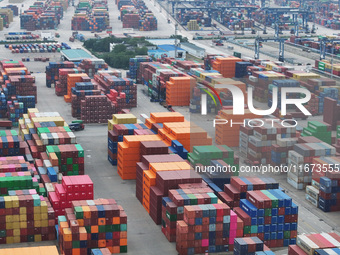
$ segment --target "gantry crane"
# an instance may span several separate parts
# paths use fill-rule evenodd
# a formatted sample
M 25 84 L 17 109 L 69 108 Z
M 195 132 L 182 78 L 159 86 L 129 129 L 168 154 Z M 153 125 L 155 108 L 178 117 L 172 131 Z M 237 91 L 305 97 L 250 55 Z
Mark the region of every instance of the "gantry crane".
M 265 38 L 257 37 L 255 40 L 255 54 L 254 58 L 257 59 L 259 59 L 260 49 L 260 44 L 263 42 L 279 42 L 279 56 L 278 60 L 282 62 L 284 62 L 284 42 L 287 40 L 283 38 Z

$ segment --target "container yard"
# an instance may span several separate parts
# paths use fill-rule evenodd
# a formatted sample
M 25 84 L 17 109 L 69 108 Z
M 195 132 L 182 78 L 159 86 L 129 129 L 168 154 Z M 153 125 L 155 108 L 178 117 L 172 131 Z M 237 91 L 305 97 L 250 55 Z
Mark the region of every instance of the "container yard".
M 135 254 L 142 255 L 246 254 L 267 255 L 307 255 L 340 254 L 340 51 L 338 3 L 317 1 L 260 1 L 254 2 L 142 0 L 23 1 L 5 0 L 0 3 L 0 33 L 2 37 L 0 74 L 0 254 L 83 255 Z M 193 43 L 192 51 L 181 50 L 181 43 Z M 116 61 L 124 63 L 125 70 L 114 67 Z M 147 51 L 163 51 L 156 57 Z M 150 42 L 134 39 L 144 37 Z
M 122 22 L 123 28 L 130 28 L 137 29 L 141 31 L 152 31 L 157 30 L 157 20 L 153 13 L 148 9 L 143 0 L 133 0 L 129 1 L 123 0 L 114 0 L 120 12 L 119 18 Z

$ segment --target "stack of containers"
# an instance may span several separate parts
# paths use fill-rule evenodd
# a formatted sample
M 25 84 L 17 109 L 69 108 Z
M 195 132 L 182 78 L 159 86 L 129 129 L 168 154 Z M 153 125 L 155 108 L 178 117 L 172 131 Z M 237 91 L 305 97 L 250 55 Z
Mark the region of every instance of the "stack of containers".
M 123 179 L 136 179 L 136 164 L 140 158 L 140 142 L 147 141 L 162 141 L 169 147 L 172 152 L 177 153 L 182 157 L 186 158 L 187 151 L 192 151 L 193 146 L 204 145 L 209 145 L 212 143 L 212 139 L 208 137 L 207 132 L 191 123 L 184 120 L 184 116 L 176 112 L 171 113 L 151 113 L 151 119 L 146 119 L 145 126 L 148 128 L 153 130 L 153 134 L 156 133 L 155 135 L 148 134 L 144 135 L 140 132 L 136 132 L 137 136 L 124 136 L 123 142 L 118 143 L 118 172 Z
M 277 98 L 278 96 L 277 107 L 279 109 L 281 109 L 281 88 L 286 87 L 284 88 L 291 87 L 300 87 L 300 85 L 298 81 L 297 81 L 289 79 L 285 80 L 273 80 L 271 84 L 268 86 L 269 93 L 268 91 L 268 106 L 270 107 L 272 106 L 273 94 L 273 88 L 277 88 Z M 292 99 L 296 98 L 296 99 L 300 98 L 300 93 L 290 93 L 285 97 L 288 99 Z M 296 109 L 289 107 L 292 105 L 289 105 L 288 104 L 287 109 L 292 109 L 296 110 Z
M 53 123 L 49 123 L 47 124 L 43 122 L 44 123 L 35 123 L 35 126 L 36 132 L 43 145 L 48 145 L 69 144 L 75 144 L 76 142 L 76 138 L 73 132 L 66 126 L 57 126 Z M 36 135 L 31 138 L 35 139 Z
M 24 140 L 28 143 L 31 151 L 34 158 L 40 158 L 40 153 L 44 153 L 46 150 L 46 145 L 51 144 L 64 144 L 75 143 L 75 136 L 67 126 L 64 120 L 59 113 L 53 112 L 40 112 L 34 108 L 28 109 L 28 114 L 24 114 L 22 119 L 19 120 L 19 133 Z M 47 161 L 48 159 L 46 154 Z
M 237 78 L 246 78 L 244 77 L 248 76 L 248 72 L 247 70 L 248 66 L 253 66 L 253 64 L 249 62 L 236 62 L 235 69 L 235 73 L 234 77 Z
M 225 120 L 228 120 L 231 115 L 232 117 L 233 111 L 234 110 L 220 110 L 215 118 L 217 121 L 215 127 L 215 138 L 216 144 L 221 145 L 226 145 L 230 147 L 235 147 L 239 146 L 240 140 L 240 125 L 234 125 L 230 126 L 230 124 L 226 123 L 225 124 Z M 259 116 L 252 113 L 247 109 L 245 109 L 245 111 L 244 115 L 233 115 L 233 121 L 238 123 L 243 122 L 248 119 L 252 119 L 260 117 Z
M 315 69 L 329 73 L 331 73 L 332 71 L 332 65 L 329 61 L 325 60 L 315 60 Z M 333 74 L 337 76 L 339 76 L 340 74 L 340 69 L 338 64 L 334 64 L 333 66 Z
M 318 94 L 319 102 L 319 114 L 321 114 L 325 112 L 324 110 L 325 100 L 326 97 L 329 98 L 336 100 L 338 100 L 340 91 L 338 87 L 319 87 L 320 93 Z
M 139 131 L 143 132 L 144 135 L 144 131 L 150 131 L 142 124 L 137 124 L 137 119 L 134 115 L 130 114 L 113 114 L 112 119 L 108 121 L 108 158 L 109 162 L 113 165 L 117 165 L 118 145 L 118 141 L 123 141 L 123 136 L 130 135 L 135 135 Z M 151 132 L 147 134 L 152 134 Z
M 266 122 L 265 119 L 252 120 L 252 124 L 247 123 L 246 125 L 240 127 L 240 153 L 254 164 L 259 163 L 264 164 L 273 163 L 277 165 L 288 163 L 285 160 L 287 157 L 288 150 L 297 142 L 296 133 L 296 127 L 284 127 L 273 119 L 273 123 Z M 250 127 L 254 125 L 255 127 Z
M 0 192 L 2 196 L 5 196 L 9 195 L 9 191 L 13 190 L 28 189 L 35 189 L 37 193 L 39 190 L 39 185 L 38 180 L 34 177 L 32 177 L 30 172 L 26 171 L 22 172 L 8 172 L 0 173 L 0 186 L 1 190 Z
M 65 215 L 65 208 L 72 208 L 72 201 L 83 200 L 81 199 L 90 200 L 94 199 L 93 183 L 88 175 L 84 175 L 80 176 L 63 176 L 61 184 L 55 184 L 55 192 L 49 192 L 48 197 L 55 212 L 55 219 L 56 225 L 58 222 L 58 216 Z
M 4 89 L 5 94 L 9 97 L 14 95 L 27 96 L 34 96 L 35 98 L 35 102 L 37 102 L 37 88 L 35 84 L 35 77 L 31 75 L 25 75 L 19 76 L 15 75 L 13 76 L 9 76 L 7 81 L 6 79 Z
M 118 8 L 120 11 L 120 18 L 123 23 L 123 28 L 131 28 L 138 29 L 141 31 L 148 31 L 157 30 L 157 20 L 151 11 L 149 11 L 143 1 L 137 1 L 119 1 L 117 4 Z
M 196 83 L 194 79 L 189 77 L 170 77 L 170 81 L 166 82 L 166 101 L 168 105 L 177 106 L 188 106 L 190 103 L 190 92 L 192 88 L 196 85 Z
M 328 144 L 323 142 L 316 142 L 314 143 L 298 143 L 294 145 L 294 150 L 289 151 L 288 156 L 288 161 L 289 167 L 294 170 L 288 172 L 287 179 L 288 183 L 297 189 L 305 189 L 307 185 L 311 185 L 312 179 L 313 167 L 309 166 L 316 158 L 325 157 L 335 156 L 336 151 L 335 148 Z
M 220 252 L 228 252 L 234 242 L 234 238 L 231 233 L 232 229 L 237 223 L 237 217 L 226 204 L 215 204 L 211 205 L 192 205 L 184 206 L 184 221 L 177 221 L 177 225 L 176 232 L 178 233 L 176 241 L 176 248 L 180 255 L 189 254 L 202 253 L 207 252 L 211 253 Z M 201 225 L 200 229 L 196 230 L 197 224 Z
M 170 58 L 164 58 L 165 63 L 172 65 L 176 68 L 182 71 L 187 72 L 194 68 L 203 68 L 204 66 L 203 64 L 197 61 L 178 60 L 177 60 Z
M 193 152 L 188 154 L 188 158 L 191 164 L 195 166 L 195 165 L 200 164 L 206 166 L 210 164 L 211 160 L 218 160 L 220 159 L 231 165 L 236 164 L 238 164 L 238 159 L 236 155 L 234 157 L 234 152 L 232 149 L 225 145 L 221 145 L 213 146 L 215 145 L 210 145 L 208 146 L 194 146 L 193 148 Z
M 135 13 L 128 13 L 122 16 L 124 17 L 122 19 L 123 23 L 123 28 L 131 28 L 138 29 L 139 27 L 139 22 L 140 18 L 139 14 Z M 124 9 L 124 6 L 123 7 Z
M 204 69 L 207 70 L 211 70 L 213 66 L 213 64 L 215 61 L 217 57 L 225 57 L 223 58 L 227 57 L 225 55 L 217 54 L 207 54 L 204 59 Z
M 323 121 L 331 125 L 333 131 L 334 129 L 335 131 L 338 122 L 340 121 L 339 113 L 340 109 L 340 105 L 337 101 L 337 100 L 330 98 L 326 97 L 324 103 L 324 108 Z
M 77 6 L 75 12 L 74 16 L 72 18 L 71 25 L 71 29 L 81 31 L 96 31 L 100 32 L 104 30 L 108 27 L 109 23 L 109 14 L 106 1 L 91 1 L 85 0 L 87 1 L 80 1 Z
M 46 76 L 46 86 L 50 88 L 53 85 L 57 86 L 56 85 L 56 83 L 59 79 L 60 74 L 59 73 L 59 69 L 66 68 L 75 68 L 75 64 L 72 62 L 66 61 L 64 62 L 50 62 L 48 66 L 46 66 L 46 72 L 45 70 Z
M 137 73 L 139 73 L 139 63 L 144 62 L 152 62 L 152 58 L 151 58 L 147 56 L 139 56 L 141 57 L 130 58 L 129 63 L 129 69 L 128 74 L 127 76 L 132 79 L 135 80 L 137 79 Z
M 152 63 L 140 63 L 140 71 L 142 74 L 138 80 L 144 85 L 148 86 L 148 95 L 160 100 L 166 100 L 166 82 L 170 81 L 170 77 L 188 77 L 183 72 L 178 70 L 174 68 L 168 64 Z
M 248 191 L 246 195 L 246 199 L 240 199 L 240 209 L 234 209 L 235 213 L 244 221 L 244 236 L 249 236 L 252 234 L 256 234 L 269 247 L 281 247 L 296 243 L 298 214 L 298 206 L 293 203 L 291 198 L 279 189 L 270 190 Z
M 217 57 L 212 66 L 213 69 L 218 71 L 226 78 L 233 78 L 235 75 L 236 62 L 241 62 L 242 60 L 238 58 L 231 56 L 226 58 L 221 57 Z
M 218 192 L 218 197 L 225 203 L 232 208 L 240 207 L 240 198 L 246 198 L 246 192 L 252 190 L 260 190 L 279 189 L 279 184 L 273 178 L 259 177 L 232 177 L 229 184 L 224 184 L 224 192 Z M 242 231 L 236 236 L 243 236 L 243 226 Z
M 5 118 L 8 117 L 8 113 L 7 100 L 5 94 L 1 93 L 0 96 L 0 116 L 1 118 Z
M 85 96 L 85 100 L 81 100 L 81 119 L 86 123 L 107 123 L 108 119 L 111 119 L 112 115 L 112 114 L 116 113 L 116 110 L 114 104 L 104 95 L 94 95 L 92 96 Z
M 6 216 L 6 221 L 3 221 L 0 230 L 2 236 L 1 241 L 2 244 L 9 244 L 25 242 L 38 242 L 42 241 L 55 240 L 55 232 L 54 211 L 49 202 L 43 197 L 36 194 L 31 196 L 30 194 L 24 195 L 20 195 L 0 197 L 0 208 L 7 211 Z
M 193 171 L 181 169 L 178 170 L 166 169 L 166 171 L 156 171 L 156 173 L 150 169 L 151 164 L 156 164 L 164 166 L 166 164 L 171 164 L 174 162 L 179 162 L 188 168 L 183 159 L 177 155 L 163 154 L 157 155 L 143 155 L 141 161 L 137 163 L 136 178 L 136 196 L 143 206 L 149 213 L 151 217 L 158 226 L 162 221 L 162 198 L 168 196 L 169 189 L 179 188 L 179 185 L 191 183 L 202 183 L 202 178 Z
M 35 97 L 33 96 L 18 96 L 16 97 L 12 97 L 12 101 L 7 101 L 8 113 L 8 117 L 11 122 L 12 120 L 12 126 L 18 127 L 18 121 L 23 115 L 23 114 L 27 113 L 28 108 L 34 108 L 35 106 Z
M 75 87 L 75 83 L 80 82 L 90 82 L 91 80 L 89 76 L 88 78 L 88 75 L 84 73 L 68 73 L 67 76 L 67 93 L 64 97 L 65 102 L 66 102 L 70 103 L 72 99 L 71 97 L 72 95 L 72 88 Z
M 110 254 L 123 253 L 127 253 L 127 216 L 122 207 L 118 205 L 114 199 L 97 199 L 95 200 L 88 200 L 72 201 L 72 208 L 70 208 L 65 210 L 66 216 L 59 216 L 58 219 L 59 247 L 62 253 L 67 254 L 91 254 L 91 249 L 100 248 L 109 248 Z
M 126 94 L 123 92 L 120 93 L 113 89 L 111 89 L 109 94 L 106 94 L 106 95 L 110 101 L 114 104 L 117 113 L 118 112 L 122 112 L 124 107 L 125 109 L 126 107 Z
M 151 188 L 156 185 L 156 176 L 158 172 L 165 171 L 181 171 L 190 169 L 190 165 L 181 158 L 179 158 L 177 162 L 175 161 L 171 161 L 172 168 L 167 167 L 169 162 L 149 162 L 149 169 L 141 169 L 141 165 L 138 165 L 139 169 L 138 177 L 142 176 L 136 183 L 136 190 L 142 189 L 142 197 L 143 195 L 142 203 L 144 207 L 150 215 L 157 214 L 157 212 L 151 213 L 150 208 L 150 200 L 151 196 L 150 192 Z M 179 157 L 175 156 L 171 157 L 171 155 L 166 155 L 168 152 L 168 147 L 164 143 L 160 141 L 154 142 L 142 142 L 141 147 L 143 155 L 158 155 L 158 156 L 165 155 L 166 156 L 161 158 L 166 158 L 169 160 L 174 159 Z M 161 147 L 158 153 L 155 149 L 158 144 Z M 188 173 L 187 176 L 191 176 Z M 182 175 L 185 177 L 185 174 Z M 152 208 L 156 209 L 157 207 Z
M 94 77 L 94 79 L 101 87 L 105 94 L 110 94 L 113 92 L 110 90 L 114 90 L 119 93 L 119 98 L 115 98 L 118 100 L 111 100 L 114 104 L 117 109 L 132 108 L 137 106 L 137 87 L 133 80 L 128 78 L 121 78 L 114 76 L 112 72 L 98 72 Z M 118 96 L 115 92 L 113 96 Z
M 169 146 L 172 146 L 174 141 L 176 141 L 180 143 L 186 151 L 191 152 L 194 146 L 211 145 L 212 143 L 212 138 L 208 135 L 206 131 L 200 127 L 196 126 L 194 123 L 186 121 L 184 118 L 184 116 L 177 112 L 167 113 L 151 113 L 150 118 L 145 120 L 145 125 L 151 129 L 153 125 L 157 125 L 161 124 L 160 128 L 157 129 L 159 137 Z
M 162 231 L 164 235 L 165 235 L 169 242 L 176 242 L 176 222 L 184 219 L 184 205 L 198 205 L 203 204 L 210 205 L 218 203 L 218 199 L 211 189 L 203 183 L 194 183 L 190 184 L 179 184 L 180 189 L 168 190 L 168 196 L 162 198 Z
M 23 156 L 10 156 L 6 157 L 0 157 L 0 173 L 17 172 L 23 172 L 25 171 L 34 172 L 34 168 L 33 167 L 30 163 L 25 160 Z
M 63 96 L 67 95 L 67 84 L 68 74 L 76 74 L 83 73 L 83 70 L 82 70 L 78 68 L 63 68 L 59 69 L 59 76 L 58 81 L 55 82 L 55 92 L 57 96 Z
M 199 30 L 199 26 L 197 22 L 197 20 L 190 20 L 187 24 L 189 32 L 190 31 L 195 31 Z
M 19 10 L 17 5 L 7 5 L 6 7 L 11 9 L 13 13 L 14 16 L 18 16 L 18 12 Z
M 118 161 L 117 166 L 118 173 L 122 179 L 136 179 L 136 163 L 140 161 L 140 143 L 143 141 L 161 141 L 161 138 L 156 135 L 141 135 L 137 136 L 136 135 L 132 136 L 123 136 L 123 142 L 118 142 Z
M 233 103 L 233 97 L 229 90 L 223 87 L 226 85 L 232 85 L 237 87 L 242 90 L 246 98 L 247 93 L 246 90 L 246 84 L 229 78 L 225 78 L 215 70 L 211 70 L 209 71 L 201 69 L 193 69 L 193 67 L 190 71 L 190 75 L 196 79 L 197 83 L 197 87 L 194 88 L 191 94 L 190 109 L 191 112 L 199 112 L 201 109 L 201 97 L 202 93 L 206 93 L 205 91 L 207 86 L 213 87 L 219 95 L 222 102 L 222 106 L 231 106 Z M 220 108 L 215 105 L 215 103 L 209 95 L 207 105 L 207 112 L 212 113 L 216 112 Z M 216 100 L 219 100 L 217 98 L 213 98 Z
M 211 182 L 219 187 L 217 188 L 210 184 L 210 186 L 215 190 L 222 191 L 224 184 L 229 184 L 231 176 L 237 176 L 239 173 L 239 159 L 229 147 L 225 145 L 219 145 L 215 146 L 211 145 L 212 146 L 196 146 L 193 148 L 193 152 L 188 154 L 188 159 L 192 166 L 194 166 L 196 172 L 202 172 L 207 174 L 210 178 Z M 210 165 L 213 169 L 209 168 Z
M 257 253 L 265 250 L 265 248 L 263 242 L 257 237 L 246 237 L 244 238 L 235 238 L 234 243 L 234 255 L 240 255 L 256 254 L 256 255 L 260 253 Z
M 322 233 L 318 234 L 303 234 L 297 236 L 297 245 L 290 245 L 288 248 L 288 255 L 297 255 L 295 254 L 303 255 L 314 254 L 318 255 L 329 254 L 340 254 L 340 236 L 335 233 Z
M 140 31 L 153 31 L 157 30 L 157 21 L 156 17 L 152 15 L 147 15 L 145 19 L 140 21 L 139 28 Z
M 328 124 L 320 121 L 308 121 L 308 123 L 307 128 L 303 128 L 303 132 L 302 132 L 301 136 L 312 136 L 317 138 L 326 143 L 331 144 L 332 142 L 332 129 L 331 125 Z
M 83 175 L 85 170 L 84 163 L 84 151 L 80 144 L 70 144 L 68 145 L 60 145 L 46 146 L 46 152 L 49 159 L 53 167 L 54 166 L 59 166 L 59 172 L 65 176 L 74 175 Z
M 0 9 L 0 16 L 2 19 L 3 27 L 7 27 L 8 28 L 10 23 L 13 22 L 13 11 L 9 8 L 4 7 Z
M 336 211 L 340 210 L 339 190 L 337 188 L 339 185 L 339 173 L 335 171 L 333 173 L 333 165 L 336 169 L 336 167 L 340 162 L 339 158 L 333 157 L 321 157 L 313 160 L 313 163 L 316 164 L 317 168 L 312 175 L 312 186 L 307 186 L 306 189 L 307 194 L 306 198 L 319 208 L 325 212 Z M 320 171 L 322 165 L 325 168 Z
M 68 5 L 68 1 L 47 1 L 46 3 L 42 2 L 36 2 L 26 10 L 20 15 L 20 25 L 21 29 L 26 29 L 32 31 L 37 29 L 41 30 L 56 29 L 60 22 L 60 20 L 63 16 L 63 11 L 67 9 Z
M 1 137 L 0 145 L 1 149 L 0 150 L 0 155 L 3 156 L 15 156 L 29 154 L 27 153 L 26 152 L 27 144 L 22 142 L 21 136 L 20 138 L 15 130 L 1 130 L 0 133 L 0 139 Z
M 1 82 L 3 84 L 2 90 L 8 100 L 11 96 L 35 96 L 35 104 L 37 101 L 37 95 L 35 83 L 35 77 L 33 77 L 21 61 L 3 60 L 0 63 Z
M 93 77 L 99 70 L 107 70 L 108 68 L 108 66 L 103 59 L 83 59 L 79 65 L 77 66 L 80 68 L 84 70 L 89 76 L 89 77 Z
M 88 82 L 79 82 L 75 83 L 75 87 L 72 88 L 72 94 L 71 109 L 72 117 L 79 118 L 81 117 L 81 100 L 85 100 L 86 96 L 98 95 L 102 94 L 100 90 L 98 90 L 98 86 L 96 83 Z
M 252 73 L 252 76 L 249 76 L 248 81 L 247 79 L 247 84 L 253 87 L 254 99 L 260 102 L 266 103 L 268 102 L 269 94 L 269 87 L 274 81 L 278 80 L 285 79 L 285 75 L 272 71 L 256 71 Z M 287 86 L 295 86 L 294 84 L 288 82 L 286 83 L 276 83 L 276 87 L 282 86 L 286 87 Z M 297 84 L 299 83 L 294 83 Z

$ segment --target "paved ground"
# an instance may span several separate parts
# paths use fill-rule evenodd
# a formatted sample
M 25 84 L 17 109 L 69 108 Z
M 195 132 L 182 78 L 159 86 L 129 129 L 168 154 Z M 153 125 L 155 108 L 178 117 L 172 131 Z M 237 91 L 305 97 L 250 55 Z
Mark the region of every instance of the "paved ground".
M 107 125 L 87 125 L 85 131 L 76 133 L 78 142 L 84 147 L 86 154 L 86 172 L 94 182 L 95 192 L 95 197 L 115 198 L 126 210 L 128 217 L 128 254 L 145 255 L 176 254 L 175 245 L 168 242 L 161 232 L 160 227 L 155 225 L 145 210 L 135 197 L 135 181 L 122 181 L 118 175 L 115 167 L 111 166 L 107 159 Z M 284 175 L 279 175 L 275 177 L 300 207 L 299 218 L 299 233 L 306 233 L 336 230 L 340 232 L 340 220 L 339 213 L 325 213 L 316 209 L 304 200 L 304 192 L 294 190 L 288 186 Z M 62 98 L 55 95 L 53 89 L 46 88 L 44 70 L 47 63 L 37 62 L 27 62 L 27 67 L 35 73 L 38 89 L 38 108 L 42 111 L 59 111 L 66 121 L 71 121 L 71 106 L 65 103 Z M 156 14 L 160 30 L 155 32 L 137 32 L 142 35 L 154 35 L 166 36 L 174 33 L 174 23 L 167 24 L 167 16 L 164 11 L 160 12 L 158 5 L 154 6 L 154 1 L 145 0 L 148 7 Z M 138 107 L 131 111 L 137 116 L 143 113 L 147 113 L 166 110 L 157 103 L 151 103 L 147 97 L 142 93 L 144 87 L 140 86 L 138 92 Z M 210 135 L 215 136 L 210 120 L 215 116 L 202 117 L 198 115 L 190 116 L 188 108 L 182 107 L 174 108 L 185 115 L 187 119 L 193 121 L 207 130 Z M 71 34 L 70 21 L 73 14 L 73 6 L 66 12 L 58 31 L 61 35 L 60 42 L 67 42 Z M 118 17 L 119 13 L 112 0 L 109 0 L 110 18 L 114 33 L 123 33 L 122 27 Z M 35 53 L 29 54 L 14 54 L 0 45 L 0 58 L 10 58 L 19 61 L 23 56 L 33 58 Z M 196 44 L 205 47 L 209 53 L 223 53 L 232 54 L 224 47 L 211 47 L 207 41 L 201 41 Z M 0 36 L 9 31 L 19 31 L 19 18 L 15 16 L 15 22 L 6 30 L 0 32 Z M 47 56 L 54 60 L 59 60 L 61 54 L 37 54 L 41 56 Z M 235 51 L 240 51 L 244 55 L 252 57 L 253 51 L 235 48 Z M 81 42 L 69 43 L 74 48 L 81 47 Z M 192 39 L 192 34 L 182 30 L 179 32 Z M 35 0 L 25 0 L 25 8 Z M 87 38 L 94 36 L 90 32 L 84 32 Z M 17 244 L 15 247 L 29 245 L 41 245 L 39 244 Z M 282 249 L 276 254 L 286 254 L 286 250 Z M 0 6 L 6 5 L 8 0 L 4 0 Z M 306 122 L 301 122 L 302 126 L 306 126 Z M 10 247 L 4 244 L 1 248 Z M 44 242 L 43 244 L 51 244 L 51 242 Z

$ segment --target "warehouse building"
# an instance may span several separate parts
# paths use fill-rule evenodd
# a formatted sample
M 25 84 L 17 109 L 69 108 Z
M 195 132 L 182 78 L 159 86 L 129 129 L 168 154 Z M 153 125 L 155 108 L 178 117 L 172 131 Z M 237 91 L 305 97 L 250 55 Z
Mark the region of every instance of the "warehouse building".
M 155 59 L 159 59 L 163 57 L 168 57 L 169 52 L 168 54 L 168 52 L 161 49 L 157 49 L 153 50 L 148 50 L 148 56 L 153 57 Z
M 159 45 L 158 48 L 167 52 L 168 52 L 168 57 L 173 58 L 179 59 L 180 60 L 184 60 L 186 57 L 186 50 L 183 49 L 179 47 L 178 46 L 165 44 L 166 45 Z M 176 48 L 177 46 L 177 56 L 175 56 Z
M 205 49 L 197 46 L 197 45 L 190 43 L 181 43 L 180 45 L 182 49 L 186 50 L 189 54 L 199 58 L 204 58 L 205 54 Z
M 93 58 L 91 55 L 84 50 L 82 49 L 69 49 L 65 50 L 61 50 L 62 60 L 67 61 L 75 62 L 79 62 L 84 59 L 89 59 Z

